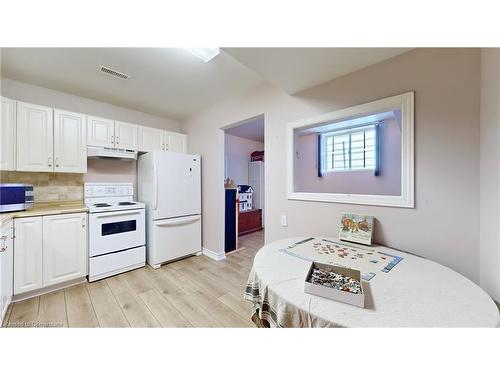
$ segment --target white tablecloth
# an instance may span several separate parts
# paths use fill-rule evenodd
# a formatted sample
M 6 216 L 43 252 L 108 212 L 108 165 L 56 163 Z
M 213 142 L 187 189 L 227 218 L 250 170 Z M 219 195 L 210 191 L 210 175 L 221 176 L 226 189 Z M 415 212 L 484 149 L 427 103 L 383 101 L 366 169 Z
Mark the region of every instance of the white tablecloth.
M 362 282 L 365 293 L 365 309 L 304 293 L 304 281 L 311 262 L 289 255 L 279 250 L 305 238 L 301 237 L 277 241 L 264 246 L 256 255 L 246 288 L 245 297 L 254 303 L 253 320 L 259 325 L 275 327 L 493 327 L 500 326 L 500 318 L 498 308 L 490 297 L 477 285 L 457 272 L 432 261 L 378 245 L 369 248 L 405 258 L 388 273 L 378 272 L 375 277 L 368 282 Z

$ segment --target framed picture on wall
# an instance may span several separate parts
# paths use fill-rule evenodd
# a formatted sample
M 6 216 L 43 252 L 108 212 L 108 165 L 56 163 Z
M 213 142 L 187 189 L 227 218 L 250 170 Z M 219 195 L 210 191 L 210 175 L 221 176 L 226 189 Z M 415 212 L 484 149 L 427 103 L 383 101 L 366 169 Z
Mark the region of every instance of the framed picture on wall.
M 339 238 L 340 240 L 358 243 L 366 245 L 372 245 L 373 233 L 374 216 L 344 213 L 341 219 L 339 234 Z

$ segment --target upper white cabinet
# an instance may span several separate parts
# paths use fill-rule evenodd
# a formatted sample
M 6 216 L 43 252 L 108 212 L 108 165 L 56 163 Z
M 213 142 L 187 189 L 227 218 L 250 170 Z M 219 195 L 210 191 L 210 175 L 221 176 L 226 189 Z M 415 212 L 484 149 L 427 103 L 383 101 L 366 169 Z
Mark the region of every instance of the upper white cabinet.
M 14 244 L 15 248 L 14 257 L 14 294 L 18 294 L 41 288 L 43 287 L 42 268 L 42 217 L 29 217 L 25 218 L 15 219 L 15 235 Z
M 131 150 L 137 150 L 138 134 L 137 130 L 138 126 L 133 124 L 90 116 L 88 116 L 87 135 L 87 145 L 92 146 L 115 148 Z
M 187 136 L 183 134 L 147 127 L 139 126 L 139 134 L 138 151 L 147 152 L 156 150 L 165 151 L 170 151 L 184 153 L 187 151 L 187 141 L 186 143 Z
M 165 150 L 165 131 L 159 129 L 139 126 L 138 133 L 138 151 L 147 152 L 158 150 Z
M 167 151 L 171 151 L 181 153 L 186 153 L 187 151 L 187 141 L 186 143 L 187 136 L 183 134 L 171 132 L 166 132 L 166 136 L 165 149 Z
M 16 114 L 15 110 L 16 106 L 16 101 L 1 96 L 1 113 L 0 136 L 0 170 L 15 170 L 15 146 Z
M 115 126 L 114 130 L 115 138 L 115 147 L 121 149 L 133 150 L 137 150 L 138 130 L 138 126 L 133 124 L 127 123 L 125 122 L 115 121 Z
M 138 125 L 130 123 L 92 116 L 13 100 L 1 96 L 0 160 L 0 170 L 11 170 L 40 172 L 87 173 L 87 146 L 115 148 L 143 152 L 148 152 L 156 150 L 183 153 L 187 152 L 187 135 Z
M 79 173 L 85 173 L 87 170 L 87 157 L 86 153 L 87 139 L 87 122 L 86 115 L 82 114 L 59 110 L 54 110 L 54 172 Z
M 84 213 L 77 213 L 73 214 L 53 215 L 43 217 L 43 260 L 42 264 L 43 284 L 44 287 L 75 279 L 86 276 L 87 246 L 87 215 Z
M 109 119 L 102 118 L 89 116 L 87 118 L 87 145 L 91 146 L 108 147 L 114 147 L 114 121 Z
M 17 101 L 17 170 L 22 171 L 26 171 L 49 172 L 53 171 L 53 109 L 48 107 L 25 103 Z

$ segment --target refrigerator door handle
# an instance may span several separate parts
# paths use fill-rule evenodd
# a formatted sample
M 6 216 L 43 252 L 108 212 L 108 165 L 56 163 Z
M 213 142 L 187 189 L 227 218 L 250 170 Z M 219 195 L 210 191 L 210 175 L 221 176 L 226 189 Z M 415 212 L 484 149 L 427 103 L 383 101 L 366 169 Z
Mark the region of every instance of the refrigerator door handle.
M 200 216 L 195 216 L 197 217 L 190 217 L 174 219 L 168 219 L 165 221 L 155 222 L 156 227 L 157 226 L 173 226 L 178 225 L 191 223 L 200 220 Z
M 153 159 L 153 176 L 154 194 L 154 200 L 153 209 L 155 210 L 157 209 L 158 199 L 158 183 L 156 165 L 156 163 Z

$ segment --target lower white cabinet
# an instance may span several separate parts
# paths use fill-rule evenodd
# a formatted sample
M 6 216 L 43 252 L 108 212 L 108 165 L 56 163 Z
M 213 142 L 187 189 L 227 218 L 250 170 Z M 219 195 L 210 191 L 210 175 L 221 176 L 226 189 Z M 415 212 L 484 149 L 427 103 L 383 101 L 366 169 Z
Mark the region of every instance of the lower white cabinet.
M 86 241 L 87 235 L 86 214 L 66 214 L 64 215 L 53 215 L 43 217 L 43 250 L 42 263 L 43 285 L 44 287 L 86 276 L 86 268 L 87 250 Z
M 3 225 L 0 230 L 0 325 L 1 325 L 5 317 L 8 307 L 11 302 L 13 294 L 13 220 Z
M 42 217 L 28 217 L 24 218 L 15 219 L 14 228 L 15 226 L 14 253 L 14 294 L 20 294 L 43 287 L 42 272 Z
M 15 219 L 14 284 L 14 295 L 24 293 L 86 276 L 87 266 L 87 217 L 86 213 L 53 215 Z

